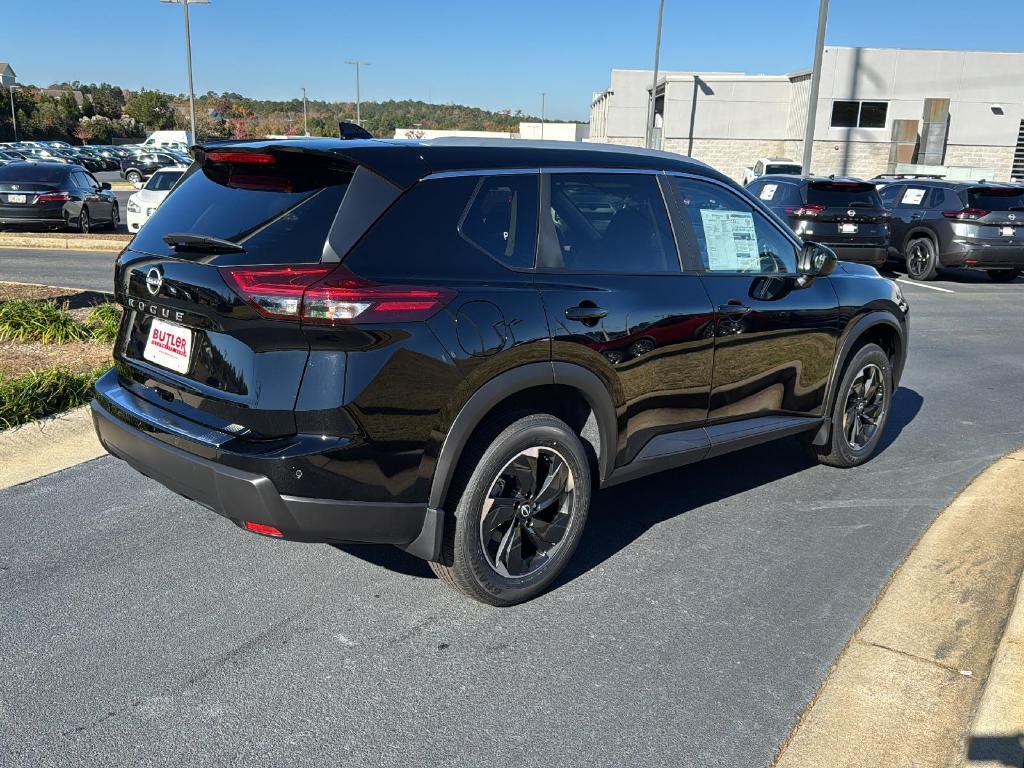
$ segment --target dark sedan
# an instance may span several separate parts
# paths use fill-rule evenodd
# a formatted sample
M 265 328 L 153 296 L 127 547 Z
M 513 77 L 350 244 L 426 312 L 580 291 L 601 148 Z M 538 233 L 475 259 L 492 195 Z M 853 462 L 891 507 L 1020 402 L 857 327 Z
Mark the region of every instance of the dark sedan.
M 43 227 L 47 228 L 68 227 L 86 233 L 101 227 L 109 227 L 116 230 L 120 217 L 117 201 L 108 184 L 100 184 L 84 167 L 53 162 L 17 162 L 0 167 L 0 227 Z

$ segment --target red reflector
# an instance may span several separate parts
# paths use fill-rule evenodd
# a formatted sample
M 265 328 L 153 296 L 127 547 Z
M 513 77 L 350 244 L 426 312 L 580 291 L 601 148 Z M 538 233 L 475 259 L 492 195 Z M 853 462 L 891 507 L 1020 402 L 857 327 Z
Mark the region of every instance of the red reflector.
M 283 533 L 275 527 L 259 523 L 248 521 L 244 521 L 244 527 L 249 531 L 268 536 L 277 537 L 283 537 Z
M 266 165 L 276 163 L 276 159 L 272 154 L 259 152 L 225 151 L 215 151 L 207 154 L 206 159 L 210 162 L 218 162 L 240 164 L 257 164 Z
M 970 266 L 976 266 L 978 262 L 974 259 L 968 259 L 966 260 L 965 261 L 965 265 Z
M 796 208 L 786 208 L 785 210 L 788 215 L 803 217 L 813 217 L 825 211 L 825 206 L 814 204 L 809 204 Z

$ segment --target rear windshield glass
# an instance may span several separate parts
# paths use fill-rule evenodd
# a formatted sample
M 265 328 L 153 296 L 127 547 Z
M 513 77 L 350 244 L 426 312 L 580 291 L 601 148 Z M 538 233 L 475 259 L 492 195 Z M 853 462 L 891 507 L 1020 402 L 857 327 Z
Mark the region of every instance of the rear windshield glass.
M 1024 188 L 1009 188 L 1003 189 L 977 188 L 967 190 L 967 207 L 989 210 L 1003 211 L 1020 208 L 1024 210 Z
M 801 166 L 792 164 L 768 164 L 766 167 L 766 174 L 776 174 L 799 175 L 801 172 Z
M 63 182 L 68 172 L 66 167 L 54 166 L 42 166 L 31 164 L 15 164 L 0 167 L 0 182 L 13 182 L 20 181 L 50 184 L 59 184 Z
M 164 172 L 159 172 L 153 175 L 145 187 L 148 191 L 168 191 L 181 176 L 184 171 L 168 171 Z
M 161 239 L 168 233 L 212 236 L 245 246 L 247 253 L 218 256 L 217 263 L 298 263 L 319 261 L 329 231 L 351 178 L 351 169 L 320 156 L 297 158 L 281 158 L 272 165 L 249 165 L 218 163 L 196 166 L 182 177 L 177 188 L 157 210 L 133 241 L 132 249 L 157 255 L 197 258 L 197 254 L 177 253 Z
M 826 207 L 844 207 L 852 205 L 856 207 L 883 207 L 875 186 L 865 183 L 839 182 L 814 182 L 809 185 L 807 191 L 807 203 L 822 205 Z

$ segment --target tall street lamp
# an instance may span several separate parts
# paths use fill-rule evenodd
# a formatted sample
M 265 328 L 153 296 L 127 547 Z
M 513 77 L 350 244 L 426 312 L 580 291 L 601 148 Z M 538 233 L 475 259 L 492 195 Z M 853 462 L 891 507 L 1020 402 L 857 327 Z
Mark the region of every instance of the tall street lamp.
M 13 94 L 15 89 L 21 87 L 13 84 L 10 87 L 10 97 L 12 121 L 14 140 L 16 142 L 18 141 L 17 136 L 17 130 L 14 98 Z
M 544 138 L 544 127 L 546 116 L 546 92 L 541 92 L 542 100 L 541 120 L 540 133 L 540 137 L 542 141 Z
M 211 0 L 159 0 L 163 3 L 182 4 L 184 11 L 185 37 L 189 91 L 190 111 L 192 141 L 197 143 L 196 117 L 192 70 L 192 63 L 190 39 L 189 5 L 194 4 L 209 4 Z
M 810 175 L 818 98 L 827 21 L 829 0 L 820 0 L 819 12 L 813 66 L 809 88 L 807 114 L 804 137 L 802 164 L 802 172 Z
M 355 60 L 346 60 L 345 63 L 350 65 L 354 65 L 356 74 L 357 108 L 357 114 L 356 121 L 357 125 L 362 126 L 361 119 L 361 103 L 360 80 L 360 70 L 361 66 L 369 66 L 370 62 Z
M 652 85 L 647 114 L 645 133 L 645 147 L 651 148 L 653 141 L 655 116 L 656 112 L 656 93 L 659 70 L 660 51 L 662 34 L 664 6 L 664 0 L 660 0 L 659 7 Z
M 303 100 L 303 113 L 304 135 L 308 137 L 309 135 L 308 129 L 307 114 L 307 107 L 306 88 L 302 86 Z

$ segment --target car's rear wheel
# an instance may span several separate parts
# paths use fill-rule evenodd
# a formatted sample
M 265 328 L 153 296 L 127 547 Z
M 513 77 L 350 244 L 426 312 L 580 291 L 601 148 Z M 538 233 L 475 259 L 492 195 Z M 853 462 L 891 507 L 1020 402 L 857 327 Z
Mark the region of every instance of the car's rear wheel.
M 111 215 L 110 226 L 111 230 L 116 232 L 120 223 L 119 208 L 118 203 L 113 203 L 111 210 Z
M 891 410 L 892 394 L 892 376 L 891 363 L 885 352 L 876 344 L 866 344 L 855 353 L 846 367 L 838 389 L 832 415 L 829 441 L 823 446 L 808 445 L 816 460 L 826 465 L 843 468 L 858 466 L 872 457 L 880 442 Z
M 469 478 L 464 478 L 455 511 L 446 522 L 440 562 L 430 564 L 442 582 L 482 602 L 498 606 L 508 606 L 528 600 L 541 592 L 557 577 L 575 550 L 586 522 L 591 487 L 590 466 L 580 439 L 563 421 L 544 413 L 521 417 L 502 430 L 486 447 L 478 443 L 469 447 L 465 464 Z
M 142 181 L 142 175 L 137 171 L 133 170 L 126 173 L 126 178 L 130 183 L 134 184 L 138 183 Z
M 1021 275 L 1021 269 L 1014 269 L 998 270 L 990 269 L 985 271 L 993 282 L 1004 283 L 1011 282 Z
M 914 280 L 924 281 L 933 280 L 938 274 L 938 261 L 936 248 L 930 238 L 916 238 L 908 243 L 906 250 L 906 266 L 908 277 Z
M 88 209 L 83 207 L 80 212 L 78 219 L 78 229 L 80 233 L 87 234 L 91 232 L 91 221 Z

